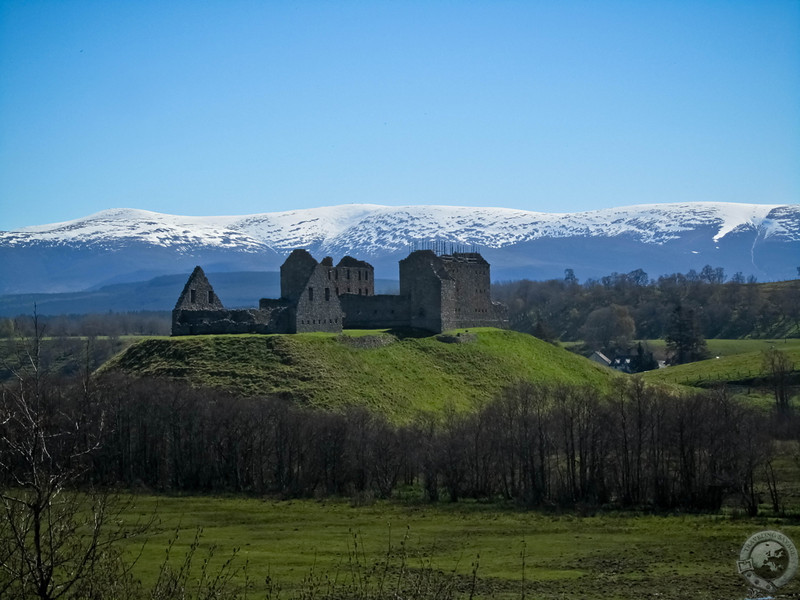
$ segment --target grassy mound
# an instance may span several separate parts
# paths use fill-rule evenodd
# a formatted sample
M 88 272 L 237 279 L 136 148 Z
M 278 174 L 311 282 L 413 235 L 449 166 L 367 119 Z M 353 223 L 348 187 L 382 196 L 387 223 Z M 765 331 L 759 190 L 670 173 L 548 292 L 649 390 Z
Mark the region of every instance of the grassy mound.
M 134 344 L 104 366 L 103 371 L 117 370 L 141 376 L 166 377 L 185 380 L 193 385 L 222 388 L 248 395 L 280 395 L 318 407 L 333 409 L 348 405 L 361 405 L 380 410 L 396 419 L 404 419 L 420 411 L 438 411 L 449 404 L 457 408 L 467 408 L 492 397 L 507 384 L 522 379 L 536 382 L 585 384 L 605 388 L 616 374 L 587 360 L 528 335 L 511 331 L 483 328 L 439 336 L 398 338 L 387 332 L 347 332 L 342 335 L 326 334 L 190 336 L 174 338 L 149 338 Z

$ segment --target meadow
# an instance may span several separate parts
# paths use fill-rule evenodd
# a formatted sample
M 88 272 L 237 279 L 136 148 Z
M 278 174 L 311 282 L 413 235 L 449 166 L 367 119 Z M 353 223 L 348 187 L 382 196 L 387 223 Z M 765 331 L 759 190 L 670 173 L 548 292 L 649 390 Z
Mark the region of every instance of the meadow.
M 714 515 L 682 514 L 659 515 L 616 512 L 590 514 L 526 511 L 515 506 L 488 503 L 422 504 L 411 502 L 378 502 L 364 506 L 345 501 L 282 501 L 254 498 L 137 496 L 137 509 L 128 515 L 159 513 L 157 532 L 150 535 L 135 572 L 147 584 L 155 578 L 169 540 L 175 540 L 171 560 L 178 561 L 193 542 L 197 528 L 202 528 L 201 544 L 195 560 L 198 564 L 211 546 L 216 546 L 212 567 L 217 568 L 239 547 L 236 564 L 247 567 L 247 577 L 263 594 L 265 577 L 269 576 L 271 597 L 295 597 L 316 590 L 318 595 L 337 584 L 366 591 L 395 586 L 398 579 L 420 572 L 431 573 L 463 597 L 507 598 L 627 600 L 643 598 L 721 600 L 747 597 L 747 587 L 736 571 L 736 559 L 744 541 L 759 530 L 776 529 L 800 541 L 800 520 L 789 518 L 744 519 L 732 511 Z M 140 540 L 131 540 L 128 549 L 132 555 L 140 551 Z M 782 589 L 787 593 L 800 591 L 797 581 Z
M 684 385 L 706 387 L 726 383 L 736 382 L 764 384 L 763 380 L 767 375 L 762 364 L 762 351 L 774 348 L 787 354 L 794 365 L 800 365 L 800 339 L 786 339 L 784 340 L 707 340 L 707 344 L 712 357 L 706 360 L 673 366 L 643 373 L 645 380 L 651 383 L 675 383 Z

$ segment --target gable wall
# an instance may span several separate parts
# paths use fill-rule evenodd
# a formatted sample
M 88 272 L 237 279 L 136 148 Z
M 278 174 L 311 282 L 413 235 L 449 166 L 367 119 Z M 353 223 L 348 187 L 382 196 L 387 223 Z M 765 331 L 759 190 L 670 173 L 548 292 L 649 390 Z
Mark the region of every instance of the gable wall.
M 190 276 L 176 304 L 175 309 L 192 310 L 214 310 L 223 308 L 222 303 L 215 293 L 204 273 L 200 267 L 196 267 Z

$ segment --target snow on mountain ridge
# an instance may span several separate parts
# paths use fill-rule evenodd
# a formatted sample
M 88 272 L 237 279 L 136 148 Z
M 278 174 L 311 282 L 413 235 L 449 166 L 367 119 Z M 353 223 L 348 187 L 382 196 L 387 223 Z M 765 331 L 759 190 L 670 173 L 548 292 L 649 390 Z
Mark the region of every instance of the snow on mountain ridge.
M 717 242 L 729 233 L 741 227 L 751 226 L 757 229 L 764 227 L 774 231 L 777 225 L 773 220 L 768 220 L 767 215 L 777 206 L 761 205 L 736 205 L 725 212 L 722 225 L 719 231 L 713 238 L 714 242 Z M 768 231 L 765 235 L 771 235 Z
M 381 208 L 377 205 L 343 205 L 334 207 L 327 207 L 251 215 L 241 218 L 232 228 L 275 248 L 290 249 L 323 243 L 350 227 L 352 223 Z
M 209 245 L 255 251 L 264 246 L 260 242 L 230 228 L 242 217 L 235 216 L 191 217 L 166 214 L 136 209 L 109 209 L 80 219 L 49 225 L 27 227 L 16 231 L 0 233 L 0 241 L 5 241 L 12 245 L 33 241 L 49 242 L 57 244 L 72 243 L 95 244 L 113 240 L 142 242 L 167 247 L 174 246 L 180 250 L 187 246 L 198 245 Z
M 662 244 L 702 225 L 717 229 L 712 241 L 717 242 L 730 233 L 747 229 L 756 229 L 765 237 L 778 234 L 799 238 L 800 233 L 769 216 L 776 207 L 795 214 L 789 205 L 767 205 L 724 203 L 673 203 L 640 205 L 574 213 L 544 213 L 502 208 L 478 208 L 436 205 L 395 207 L 367 204 L 356 204 L 239 216 L 180 216 L 135 209 L 112 209 L 72 221 L 29 227 L 9 232 L 0 232 L 0 244 L 12 246 L 31 242 L 105 244 L 123 241 L 141 242 L 186 251 L 200 245 L 254 252 L 264 249 L 286 252 L 298 247 L 317 247 L 323 251 L 355 249 L 376 251 L 398 250 L 415 240 L 437 240 L 496 248 L 545 237 L 602 236 L 631 235 L 646 243 Z
M 678 237 L 680 233 L 705 225 L 719 227 L 715 242 L 740 227 L 760 225 L 770 211 L 780 205 L 731 205 L 723 203 L 709 203 L 697 204 L 686 203 L 663 205 L 641 205 L 576 213 L 539 213 L 510 209 L 489 209 L 433 206 L 389 208 L 369 216 L 338 236 L 333 243 L 322 247 L 372 246 L 375 250 L 397 250 L 410 241 L 439 239 L 460 243 L 496 248 L 545 237 L 560 238 L 583 236 L 613 236 L 631 234 L 646 243 L 661 244 Z

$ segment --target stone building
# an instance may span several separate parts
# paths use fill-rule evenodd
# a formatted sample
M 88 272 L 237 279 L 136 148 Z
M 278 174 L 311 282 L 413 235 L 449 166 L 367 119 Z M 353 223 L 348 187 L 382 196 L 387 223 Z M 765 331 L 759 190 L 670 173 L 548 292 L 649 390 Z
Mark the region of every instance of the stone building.
M 437 332 L 458 328 L 485 326 L 506 327 L 507 311 L 503 305 L 490 301 L 490 266 L 479 253 L 454 253 L 450 255 L 437 255 L 431 250 L 415 251 L 400 262 L 400 293 L 395 295 L 374 295 L 374 269 L 369 263 L 346 256 L 335 267 L 330 256 L 318 262 L 305 250 L 299 249 L 292 252 L 281 267 L 281 299 L 260 299 L 258 309 L 225 309 L 199 266 L 194 269 L 173 311 L 172 335 L 236 333 L 291 333 L 316 331 L 339 332 L 344 328 L 414 328 Z
M 202 269 L 198 265 L 191 274 L 172 312 L 172 335 L 191 335 L 233 333 L 273 333 L 279 331 L 288 331 L 289 323 L 288 306 L 284 304 L 265 308 L 253 309 L 225 309 L 212 287 Z
M 345 327 L 352 328 L 410 327 L 437 332 L 458 328 L 486 326 L 505 327 L 508 313 L 503 305 L 490 301 L 490 266 L 479 253 L 455 253 L 451 255 L 436 255 L 432 250 L 419 250 L 399 262 L 400 295 L 381 295 L 365 297 L 341 296 L 341 302 L 345 315 Z

